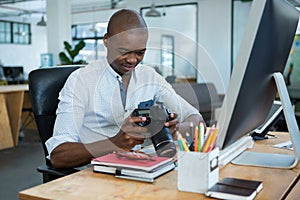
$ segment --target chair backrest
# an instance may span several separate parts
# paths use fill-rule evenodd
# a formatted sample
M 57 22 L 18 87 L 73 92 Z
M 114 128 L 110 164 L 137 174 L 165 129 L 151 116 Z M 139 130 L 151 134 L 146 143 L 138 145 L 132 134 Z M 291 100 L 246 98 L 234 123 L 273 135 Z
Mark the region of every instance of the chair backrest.
M 222 103 L 222 100 L 218 94 L 214 84 L 212 83 L 173 83 L 172 86 L 176 92 L 178 94 L 182 97 L 193 106 L 201 112 L 205 120 L 209 121 L 210 120 L 214 117 L 214 112 L 215 108 L 221 107 Z
M 39 134 L 45 155 L 46 156 L 48 155 L 47 148 L 46 150 L 45 142 L 52 136 L 53 132 L 54 123 L 56 118 L 56 110 L 59 102 L 58 97 L 60 90 L 61 90 L 70 74 L 77 69 L 81 67 L 77 66 L 70 66 L 66 67 L 62 66 L 61 67 L 45 68 L 35 70 L 30 72 L 29 77 L 29 92 L 33 111 Z M 47 164 L 50 164 L 48 160 L 46 159 Z

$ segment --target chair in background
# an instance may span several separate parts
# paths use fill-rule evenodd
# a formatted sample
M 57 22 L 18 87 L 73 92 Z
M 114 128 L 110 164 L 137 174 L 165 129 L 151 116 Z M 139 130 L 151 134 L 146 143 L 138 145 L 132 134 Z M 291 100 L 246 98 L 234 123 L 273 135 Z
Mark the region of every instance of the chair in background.
M 174 83 L 172 84 L 171 84 L 176 93 L 186 100 L 189 103 L 197 109 L 199 110 L 199 111 L 202 115 L 207 125 L 209 126 L 215 123 L 216 123 L 215 112 L 216 109 L 221 107 L 223 100 L 223 98 L 218 94 L 214 84 L 212 83 Z
M 29 92 L 33 111 L 36 123 L 40 138 L 42 144 L 46 160 L 45 165 L 42 165 L 37 168 L 37 171 L 43 173 L 43 181 L 44 183 L 75 172 L 79 170 L 73 169 L 57 170 L 52 167 L 50 161 L 46 157 L 48 156 L 48 152 L 44 143 L 52 136 L 53 132 L 54 123 L 56 118 L 56 110 L 59 102 L 58 97 L 59 93 L 68 77 L 73 71 L 79 68 L 79 66 L 66 67 L 62 66 L 61 67 L 45 68 L 32 71 L 29 75 Z
M 174 75 L 170 75 L 172 76 L 168 76 L 164 79 L 169 83 L 172 84 L 176 82 L 176 76 Z

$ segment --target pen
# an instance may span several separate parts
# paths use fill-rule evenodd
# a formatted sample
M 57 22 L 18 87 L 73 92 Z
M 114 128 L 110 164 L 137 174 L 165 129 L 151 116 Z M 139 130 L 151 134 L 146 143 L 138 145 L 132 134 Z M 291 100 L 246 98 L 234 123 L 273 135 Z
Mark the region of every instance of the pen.
M 190 122 L 190 125 L 189 129 L 190 127 L 189 135 L 192 136 L 193 135 L 195 131 L 194 132 L 194 127 L 193 122 Z M 193 142 L 191 141 L 190 141 L 188 142 Z
M 188 145 L 190 145 L 192 142 L 191 138 L 190 133 L 186 132 L 186 137 Z

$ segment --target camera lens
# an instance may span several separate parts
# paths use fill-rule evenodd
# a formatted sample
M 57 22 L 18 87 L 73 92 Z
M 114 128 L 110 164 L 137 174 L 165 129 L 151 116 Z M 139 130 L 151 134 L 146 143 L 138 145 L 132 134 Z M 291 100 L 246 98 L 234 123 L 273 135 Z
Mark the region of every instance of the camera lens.
M 169 128 L 165 127 L 162 128 L 161 131 L 151 137 L 152 142 L 156 151 L 157 155 L 163 157 L 173 157 L 176 153 L 176 147 L 173 141 L 172 136 L 170 132 Z
M 168 113 L 164 106 L 161 104 L 156 104 L 149 108 L 139 108 L 134 110 L 132 114 L 134 116 L 143 116 L 147 118 L 147 120 L 143 122 L 137 122 L 136 124 L 143 127 L 146 126 L 151 138 L 154 147 L 158 156 L 165 157 L 173 157 L 176 153 L 176 147 L 175 145 L 171 134 L 169 128 L 168 128 L 164 126 L 164 122 L 169 120 Z
M 163 157 L 167 157 L 171 158 L 171 157 L 175 156 L 176 152 L 177 152 L 176 147 L 174 143 L 175 142 L 170 142 L 172 141 L 165 143 L 165 145 L 160 145 L 162 146 L 158 148 L 156 152 L 158 156 Z

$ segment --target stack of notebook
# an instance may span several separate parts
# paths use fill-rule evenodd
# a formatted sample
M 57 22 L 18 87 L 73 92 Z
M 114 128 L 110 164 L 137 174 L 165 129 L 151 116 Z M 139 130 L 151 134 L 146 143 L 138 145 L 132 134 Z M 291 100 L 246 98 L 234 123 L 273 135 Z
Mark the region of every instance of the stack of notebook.
M 172 158 L 153 156 L 148 155 L 143 153 L 131 152 L 125 152 L 116 152 L 92 159 L 91 163 L 95 172 L 99 172 L 112 174 L 116 175 L 116 177 L 129 179 L 142 181 L 153 182 L 155 178 L 156 178 L 174 169 L 175 165 Z

